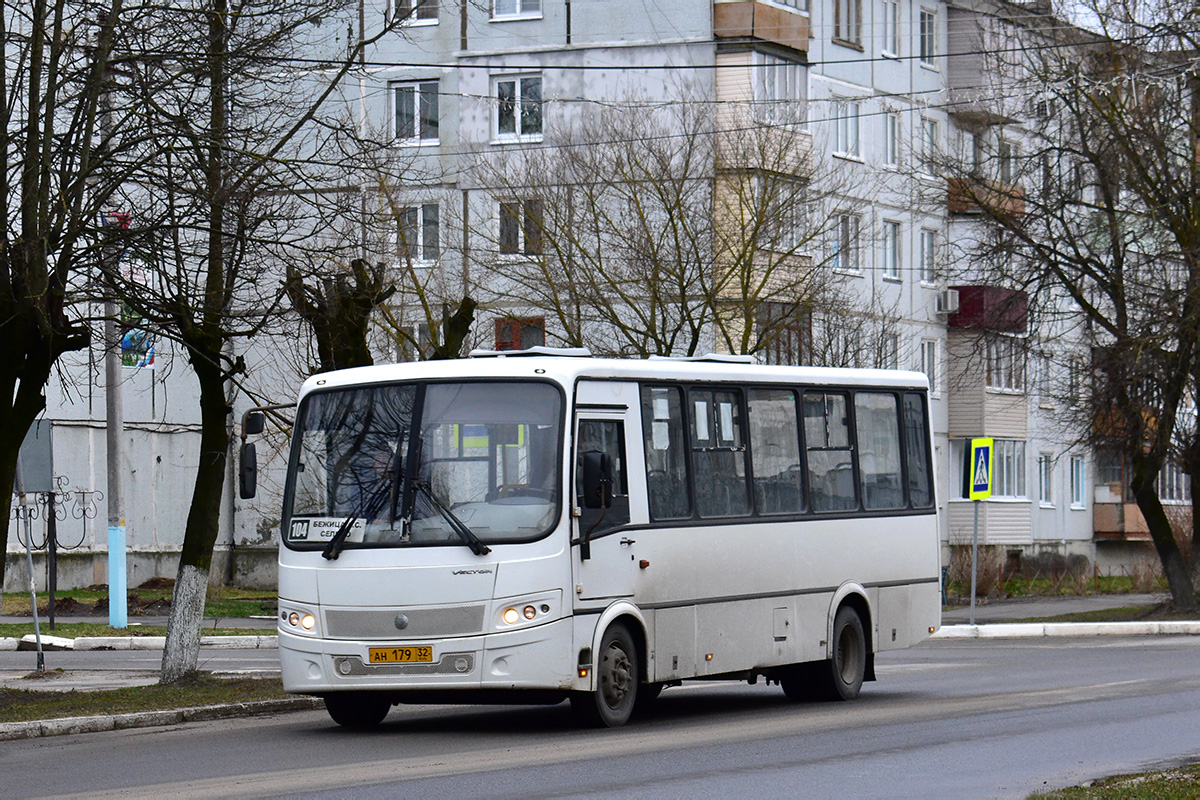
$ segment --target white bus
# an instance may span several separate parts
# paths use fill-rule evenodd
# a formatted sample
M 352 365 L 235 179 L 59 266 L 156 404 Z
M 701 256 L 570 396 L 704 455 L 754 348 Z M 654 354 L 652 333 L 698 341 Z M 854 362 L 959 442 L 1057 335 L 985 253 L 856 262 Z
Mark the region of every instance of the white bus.
M 399 702 L 570 702 L 590 724 L 620 726 L 667 687 L 695 678 L 778 682 L 788 698 L 853 698 L 874 674 L 874 654 L 916 643 L 940 626 L 940 561 L 926 377 L 914 372 L 760 366 L 738 357 L 631 360 L 590 358 L 586 352 L 536 348 L 515 353 L 474 352 L 471 359 L 373 366 L 313 376 L 300 391 L 285 491 L 279 569 L 279 652 L 286 691 L 323 697 L 331 717 L 342 726 L 373 727 Z

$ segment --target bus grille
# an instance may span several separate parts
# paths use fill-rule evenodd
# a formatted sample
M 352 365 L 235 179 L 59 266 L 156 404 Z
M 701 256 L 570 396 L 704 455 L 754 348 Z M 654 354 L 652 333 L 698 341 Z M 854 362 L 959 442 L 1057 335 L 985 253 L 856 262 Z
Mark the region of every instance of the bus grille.
M 475 634 L 482 633 L 485 609 L 483 605 L 454 607 L 371 609 L 356 610 L 332 609 L 325 611 L 325 630 L 328 638 L 366 640 L 399 640 Z M 396 622 L 401 615 L 407 619 L 407 623 L 402 629 Z
M 404 664 L 368 665 L 358 656 L 333 656 L 334 667 L 337 673 L 344 676 L 381 675 L 391 675 L 414 676 L 418 675 L 467 674 L 473 671 L 475 659 L 472 653 L 450 653 L 442 656 L 439 662 L 423 664 Z

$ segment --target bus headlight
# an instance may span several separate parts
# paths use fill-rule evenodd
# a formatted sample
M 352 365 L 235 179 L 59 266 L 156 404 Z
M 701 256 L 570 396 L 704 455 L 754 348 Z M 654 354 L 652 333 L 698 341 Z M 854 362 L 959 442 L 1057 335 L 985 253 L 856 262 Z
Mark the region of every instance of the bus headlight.
M 293 608 L 281 607 L 279 614 L 279 627 L 281 631 L 286 631 L 297 634 L 316 634 L 317 620 L 315 613 L 303 608 Z
M 496 628 L 500 630 L 531 625 L 543 624 L 557 618 L 560 601 L 559 592 L 554 592 L 518 598 L 509 598 L 504 604 L 497 607 Z

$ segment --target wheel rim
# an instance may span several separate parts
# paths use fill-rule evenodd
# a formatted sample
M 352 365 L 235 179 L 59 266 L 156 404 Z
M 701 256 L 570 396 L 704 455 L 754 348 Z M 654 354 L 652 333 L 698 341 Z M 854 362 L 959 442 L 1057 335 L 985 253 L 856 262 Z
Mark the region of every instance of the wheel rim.
M 859 653 L 858 643 L 852 625 L 845 625 L 840 633 L 837 645 L 837 662 L 838 674 L 843 683 L 849 685 L 857 680 Z
M 606 651 L 602 663 L 600 678 L 600 691 L 604 701 L 607 706 L 614 709 L 619 708 L 625 701 L 629 694 L 632 681 L 632 663 L 626 651 L 616 643 L 612 643 Z

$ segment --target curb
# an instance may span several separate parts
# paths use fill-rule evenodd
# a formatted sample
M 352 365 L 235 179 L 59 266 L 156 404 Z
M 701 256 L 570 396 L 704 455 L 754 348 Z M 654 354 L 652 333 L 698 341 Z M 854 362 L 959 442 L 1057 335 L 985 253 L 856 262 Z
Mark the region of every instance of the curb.
M 1127 636 L 1150 635 L 1200 635 L 1200 621 L 1163 621 L 1155 622 L 1056 623 L 1008 623 L 973 625 L 962 624 L 944 626 L 932 635 L 931 639 L 1045 638 L 1056 637 L 1073 637 L 1107 635 Z
M 39 720 L 0 724 L 0 741 L 33 738 L 48 736 L 165 726 L 193 722 L 310 710 L 322 707 L 322 699 L 313 697 L 297 697 L 286 699 L 212 705 L 170 710 Z
M 165 636 L 141 636 L 83 637 L 72 639 L 42 635 L 41 639 L 44 651 L 61 650 L 162 650 L 165 646 Z M 219 649 L 276 649 L 278 645 L 278 635 L 225 635 L 221 636 L 201 636 L 200 645 Z M 31 634 L 20 638 L 6 637 L 0 639 L 0 651 L 33 650 L 36 646 L 35 636 Z

